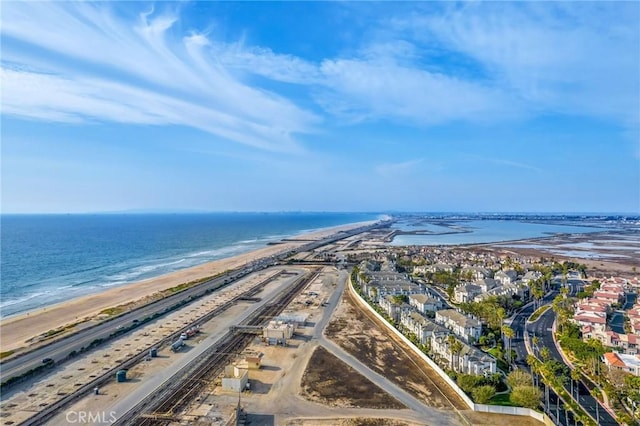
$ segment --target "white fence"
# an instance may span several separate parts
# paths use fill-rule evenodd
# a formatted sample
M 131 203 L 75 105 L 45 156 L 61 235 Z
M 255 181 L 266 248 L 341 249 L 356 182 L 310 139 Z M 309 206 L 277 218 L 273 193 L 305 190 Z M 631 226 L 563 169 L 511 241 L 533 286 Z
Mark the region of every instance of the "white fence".
M 405 342 L 413 351 L 417 355 L 431 366 L 446 383 L 456 392 L 469 408 L 474 411 L 508 415 L 529 416 L 549 426 L 555 425 L 549 417 L 544 414 L 528 408 L 520 407 L 479 404 L 474 403 L 465 392 L 460 389 L 456 382 L 451 379 L 435 362 L 420 350 L 407 338 L 398 330 L 390 324 L 361 297 L 355 290 L 351 281 L 351 277 L 349 277 L 348 282 L 349 291 L 356 297 L 360 304 L 364 306 L 380 320 L 390 330 L 399 338 Z

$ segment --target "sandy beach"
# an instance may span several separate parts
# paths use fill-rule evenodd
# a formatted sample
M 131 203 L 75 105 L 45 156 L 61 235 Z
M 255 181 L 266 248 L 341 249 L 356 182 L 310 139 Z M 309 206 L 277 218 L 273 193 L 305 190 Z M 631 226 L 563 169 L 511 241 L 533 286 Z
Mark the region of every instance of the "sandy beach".
M 328 228 L 314 232 L 295 236 L 295 241 L 287 241 L 235 256 L 210 262 L 190 268 L 153 278 L 109 289 L 102 292 L 77 298 L 61 303 L 9 317 L 0 321 L 0 345 L 3 352 L 26 347 L 30 344 L 29 340 L 46 332 L 82 321 L 92 321 L 105 309 L 136 301 L 142 303 L 153 294 L 181 284 L 211 276 L 243 265 L 257 259 L 270 256 L 305 244 L 306 240 L 316 240 L 338 232 L 373 223 L 374 222 L 363 222 Z

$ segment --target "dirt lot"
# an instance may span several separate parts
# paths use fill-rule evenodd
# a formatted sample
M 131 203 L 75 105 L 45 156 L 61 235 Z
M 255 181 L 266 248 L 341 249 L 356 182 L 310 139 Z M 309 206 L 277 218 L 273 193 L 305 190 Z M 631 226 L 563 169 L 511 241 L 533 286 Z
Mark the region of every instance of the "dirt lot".
M 345 291 L 342 302 L 335 311 L 331 322 L 327 326 L 326 335 L 354 356 L 407 391 L 413 394 L 427 405 L 442 409 L 459 409 L 466 421 L 473 425 L 510 426 L 514 424 L 521 426 L 541 426 L 540 422 L 528 417 L 482 413 L 470 411 L 466 405 L 460 398 L 438 375 L 429 365 L 409 353 L 410 349 L 404 343 L 387 332 L 386 327 L 371 315 L 360 309 L 351 295 Z
M 417 423 L 393 420 L 394 419 L 386 419 L 357 418 L 353 419 L 315 419 L 311 420 L 303 419 L 299 419 L 293 420 L 287 423 L 288 426 L 417 426 L 422 424 Z
M 310 359 L 301 381 L 302 395 L 312 401 L 331 406 L 373 408 L 403 409 L 405 406 L 391 397 L 369 380 L 359 374 L 352 368 L 320 346 L 316 348 Z
M 411 393 L 427 405 L 440 409 L 449 409 L 456 408 L 462 410 L 467 408 L 463 401 L 449 387 L 428 364 L 407 353 L 408 349 L 404 344 L 389 334 L 378 321 L 365 315 L 362 310 L 356 307 L 355 302 L 348 292 L 345 292 L 342 303 L 337 307 L 332 320 L 326 328 L 326 336 L 334 341 L 373 370 L 395 382 L 398 386 Z

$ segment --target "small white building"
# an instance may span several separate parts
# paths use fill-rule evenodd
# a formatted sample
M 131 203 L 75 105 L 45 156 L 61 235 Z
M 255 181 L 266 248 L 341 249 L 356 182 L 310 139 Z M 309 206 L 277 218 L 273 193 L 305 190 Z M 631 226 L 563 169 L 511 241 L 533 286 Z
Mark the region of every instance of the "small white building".
M 225 367 L 224 375 L 222 379 L 222 389 L 236 392 L 240 392 L 245 389 L 248 382 L 248 369 L 244 369 L 234 365 L 230 365 Z
M 263 328 L 263 338 L 266 343 L 270 345 L 286 345 L 288 339 L 292 338 L 295 327 L 291 324 L 285 323 L 281 321 L 270 321 L 268 325 Z
M 622 354 L 614 352 L 609 352 L 604 354 L 603 360 L 609 369 L 616 368 L 627 372 L 632 374 L 636 376 L 640 376 L 640 355 L 634 355 Z

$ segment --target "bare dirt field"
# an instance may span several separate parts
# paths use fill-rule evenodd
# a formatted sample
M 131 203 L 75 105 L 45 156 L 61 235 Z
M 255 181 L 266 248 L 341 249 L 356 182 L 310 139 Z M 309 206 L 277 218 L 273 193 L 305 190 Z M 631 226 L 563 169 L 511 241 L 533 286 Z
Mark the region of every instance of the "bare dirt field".
M 451 409 L 456 408 L 464 411 L 467 407 L 457 394 L 446 384 L 428 364 L 410 355 L 404 343 L 391 336 L 377 320 L 368 316 L 358 307 L 350 294 L 345 292 L 342 303 L 338 306 L 331 321 L 326 328 L 326 336 L 336 342 L 347 351 L 378 373 L 388 378 L 405 390 L 411 393 L 427 405 L 439 409 Z
M 338 306 L 331 321 L 326 328 L 326 335 L 358 359 L 380 374 L 385 376 L 429 406 L 447 410 L 455 409 L 460 411 L 467 422 L 473 425 L 510 426 L 514 424 L 521 426 L 538 426 L 542 423 L 528 417 L 472 412 L 460 398 L 428 364 L 412 355 L 406 344 L 388 333 L 385 326 L 374 317 L 359 307 L 354 299 L 349 293 L 345 291 L 342 303 Z
M 298 419 L 287 422 L 287 426 L 417 426 L 422 424 L 418 423 L 379 418 L 380 419 L 364 418 L 356 418 L 352 419 Z
M 339 359 L 320 346 L 316 348 L 310 359 L 301 381 L 301 392 L 303 396 L 312 401 L 331 406 L 373 408 L 402 409 L 406 407 Z

